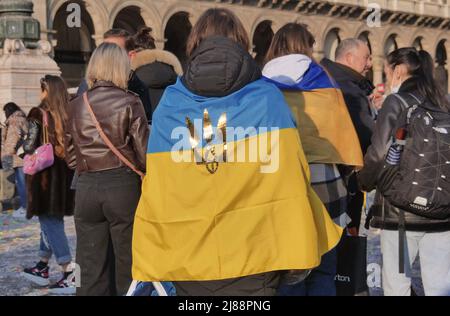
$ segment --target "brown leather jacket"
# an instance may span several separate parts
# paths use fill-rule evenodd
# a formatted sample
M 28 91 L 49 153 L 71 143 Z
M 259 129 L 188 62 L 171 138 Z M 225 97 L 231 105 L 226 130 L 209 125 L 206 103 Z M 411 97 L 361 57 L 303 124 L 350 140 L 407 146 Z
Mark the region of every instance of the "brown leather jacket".
M 117 149 L 140 170 L 145 172 L 146 153 L 149 130 L 146 116 L 142 103 L 136 94 L 119 88 L 109 82 L 101 81 L 95 84 L 93 88 L 88 91 L 88 98 L 94 112 L 104 132 Z M 66 161 L 70 168 L 76 169 L 79 174 L 86 172 L 103 171 L 126 166 L 108 147 L 102 140 L 84 103 L 82 94 L 70 101 L 68 108 L 68 119 L 66 133 Z

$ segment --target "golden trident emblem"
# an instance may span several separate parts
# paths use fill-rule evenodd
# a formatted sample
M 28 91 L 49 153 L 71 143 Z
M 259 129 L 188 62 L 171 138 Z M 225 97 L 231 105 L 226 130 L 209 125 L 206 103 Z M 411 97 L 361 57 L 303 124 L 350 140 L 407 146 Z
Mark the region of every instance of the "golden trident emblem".
M 213 129 L 208 111 L 205 108 L 203 116 L 203 137 L 206 142 L 206 146 L 204 150 L 202 148 L 198 149 L 197 147 L 200 142 L 198 135 L 190 118 L 186 116 L 186 123 L 190 133 L 190 143 L 194 154 L 194 158 L 198 165 L 205 165 L 209 173 L 214 174 L 218 170 L 219 164 L 219 160 L 217 156 L 215 145 L 211 144 L 213 137 Z M 218 121 L 217 129 L 221 134 L 223 143 L 222 162 L 226 162 L 226 154 L 227 150 L 226 137 L 226 130 L 227 118 L 226 113 L 222 113 Z

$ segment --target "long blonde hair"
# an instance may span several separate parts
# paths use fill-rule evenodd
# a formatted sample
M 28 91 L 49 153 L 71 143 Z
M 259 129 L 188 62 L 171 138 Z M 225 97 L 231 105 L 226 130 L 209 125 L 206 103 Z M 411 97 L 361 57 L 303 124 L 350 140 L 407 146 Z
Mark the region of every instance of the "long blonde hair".
M 87 67 L 86 76 L 87 83 L 89 88 L 92 88 L 96 81 L 106 81 L 111 82 L 118 87 L 125 89 L 128 87 L 129 76 L 131 71 L 130 61 L 127 53 L 124 49 L 113 43 L 102 43 L 94 52 Z

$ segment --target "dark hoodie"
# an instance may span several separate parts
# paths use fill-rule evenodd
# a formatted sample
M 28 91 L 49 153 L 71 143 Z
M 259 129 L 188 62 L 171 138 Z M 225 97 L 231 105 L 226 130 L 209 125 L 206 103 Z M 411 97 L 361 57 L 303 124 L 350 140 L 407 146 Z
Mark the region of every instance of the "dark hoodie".
M 352 69 L 344 65 L 337 63 L 325 58 L 321 62 L 321 63 L 335 80 L 342 92 L 351 117 L 357 133 L 362 149 L 364 155 L 369 147 L 375 123 L 368 96 L 373 93 L 374 86 L 368 79 Z
M 185 74 L 182 79 L 183 84 L 192 92 L 198 95 L 209 97 L 223 97 L 239 90 L 248 84 L 261 78 L 261 71 L 251 55 L 238 44 L 230 39 L 223 37 L 214 36 L 203 40 L 191 55 Z

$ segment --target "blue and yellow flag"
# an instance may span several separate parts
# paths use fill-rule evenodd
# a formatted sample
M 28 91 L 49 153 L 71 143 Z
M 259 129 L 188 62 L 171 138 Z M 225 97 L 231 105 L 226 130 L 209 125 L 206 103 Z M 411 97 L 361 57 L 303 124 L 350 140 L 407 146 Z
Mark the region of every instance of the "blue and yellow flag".
M 265 80 L 274 84 L 283 91 L 286 101 L 289 105 L 295 118 L 305 154 L 309 163 L 319 163 L 342 164 L 361 168 L 363 164 L 363 155 L 357 134 L 341 91 L 335 83 L 321 66 L 308 58 L 308 62 L 305 67 L 305 55 L 288 55 L 272 61 L 272 64 L 267 64 L 263 72 Z M 294 78 L 280 75 L 287 67 L 291 73 L 302 73 Z M 305 68 L 303 73 L 301 67 Z
M 279 270 L 308 269 L 319 266 L 321 256 L 337 245 L 342 231 L 330 218 L 325 208 L 309 184 L 309 171 L 292 115 L 281 92 L 272 84 L 259 80 L 226 97 L 204 97 L 193 94 L 178 80 L 175 85 L 168 87 L 155 113 L 148 149 L 147 162 L 147 175 L 143 182 L 142 193 L 135 219 L 133 238 L 133 279 L 143 281 L 219 280 Z

